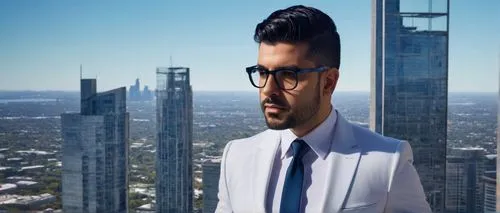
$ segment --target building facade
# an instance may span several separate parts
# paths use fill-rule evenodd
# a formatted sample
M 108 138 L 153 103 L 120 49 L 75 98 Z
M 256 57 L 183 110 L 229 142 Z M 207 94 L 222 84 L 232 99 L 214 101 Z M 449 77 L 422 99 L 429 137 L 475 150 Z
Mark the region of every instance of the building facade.
M 126 111 L 126 88 L 124 87 L 101 93 L 96 93 L 96 79 L 81 79 L 81 113 L 66 113 L 61 115 L 63 144 L 62 149 L 62 203 L 64 212 L 81 213 L 97 213 L 101 212 L 116 213 L 128 213 L 128 159 L 129 115 Z
M 211 213 L 215 212 L 218 202 L 218 188 L 219 184 L 220 172 L 221 159 L 210 159 L 205 161 L 202 165 L 203 179 L 202 177 L 203 183 L 203 213 Z
M 161 213 L 167 213 L 171 212 L 182 213 L 188 213 L 193 212 L 193 175 L 192 136 L 193 116 L 192 89 L 190 83 L 189 68 L 181 67 L 170 67 L 166 68 L 157 68 L 156 72 L 157 76 L 156 104 L 157 110 L 157 125 L 156 180 L 156 212 Z
M 496 213 L 496 171 L 486 171 L 483 177 L 484 189 L 484 213 Z
M 485 173 L 485 158 L 486 151 L 481 148 L 451 148 L 447 160 L 446 212 L 451 213 L 483 213 L 484 209 L 484 190 L 483 177 Z
M 386 136 L 408 141 L 412 146 L 414 157 L 414 165 L 420 177 L 427 199 L 434 213 L 444 212 L 445 202 L 446 154 L 447 129 L 448 35 L 448 20 L 449 2 L 445 0 L 415 1 L 406 0 L 372 0 L 372 45 L 370 115 L 370 129 Z

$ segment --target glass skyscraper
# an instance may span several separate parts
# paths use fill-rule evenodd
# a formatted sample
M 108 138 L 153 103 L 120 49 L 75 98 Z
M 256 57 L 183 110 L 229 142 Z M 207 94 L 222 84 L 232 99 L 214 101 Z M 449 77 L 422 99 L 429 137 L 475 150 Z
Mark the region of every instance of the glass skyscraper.
M 209 159 L 203 162 L 202 166 L 203 178 L 202 177 L 203 185 L 203 213 L 214 213 L 217 207 L 218 201 L 218 190 L 220 174 L 220 169 L 221 161 L 220 157 L 215 159 Z
M 157 76 L 156 104 L 157 112 L 157 125 L 156 180 L 156 212 L 161 213 L 189 213 L 193 212 L 193 189 L 192 146 L 193 109 L 192 98 L 192 89 L 190 83 L 189 68 L 181 67 L 170 67 L 166 68 L 157 68 L 156 72 Z
M 372 0 L 372 47 L 371 80 L 370 126 L 372 130 L 387 136 L 408 141 L 413 148 L 414 164 L 418 172 L 429 203 L 434 212 L 444 212 L 445 201 L 446 153 L 447 127 L 448 41 L 449 6 L 449 0 L 431 0 L 425 1 L 403 0 Z
M 484 213 L 484 184 L 483 177 L 485 173 L 486 151 L 482 148 L 453 148 L 449 150 L 447 159 L 446 203 L 446 212 L 453 213 Z
M 81 79 L 81 113 L 66 113 L 61 115 L 63 144 L 62 149 L 62 203 L 64 212 L 81 213 L 128 213 L 128 159 L 129 115 L 126 111 L 126 88 L 124 87 L 101 93 L 96 93 L 96 79 Z

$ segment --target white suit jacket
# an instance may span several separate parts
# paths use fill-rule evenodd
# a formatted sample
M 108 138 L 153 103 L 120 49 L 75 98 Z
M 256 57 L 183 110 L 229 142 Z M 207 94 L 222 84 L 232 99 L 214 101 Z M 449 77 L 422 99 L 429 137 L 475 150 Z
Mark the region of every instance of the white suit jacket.
M 329 181 L 325 184 L 320 207 L 320 212 L 334 213 L 339 212 L 350 213 L 357 212 L 376 213 L 380 212 L 395 213 L 431 213 L 430 207 L 426 201 L 420 179 L 413 165 L 413 155 L 410 145 L 406 142 L 386 137 L 373 133 L 368 129 L 351 124 L 338 113 L 338 114 L 329 154 L 326 158 L 329 164 L 326 168 Z M 267 130 L 252 137 L 230 141 L 225 147 L 222 158 L 218 197 L 219 200 L 216 211 L 223 213 L 229 212 L 242 213 L 253 212 L 260 213 L 269 212 L 265 207 L 268 185 L 275 155 L 280 143 L 280 132 L 273 130 Z

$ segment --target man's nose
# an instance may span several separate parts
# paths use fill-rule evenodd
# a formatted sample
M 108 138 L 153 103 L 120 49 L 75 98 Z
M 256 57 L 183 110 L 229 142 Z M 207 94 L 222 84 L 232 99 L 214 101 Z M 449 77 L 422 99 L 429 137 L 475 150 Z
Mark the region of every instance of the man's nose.
M 264 95 L 269 96 L 274 94 L 278 94 L 280 90 L 279 86 L 276 83 L 275 77 L 273 75 L 269 74 L 267 81 L 265 85 L 261 90 L 261 91 Z

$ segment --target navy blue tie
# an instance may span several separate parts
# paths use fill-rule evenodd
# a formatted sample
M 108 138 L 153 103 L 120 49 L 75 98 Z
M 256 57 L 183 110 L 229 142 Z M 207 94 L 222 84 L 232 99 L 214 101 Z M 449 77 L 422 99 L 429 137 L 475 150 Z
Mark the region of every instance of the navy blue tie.
M 292 142 L 291 146 L 293 150 L 293 157 L 292 161 L 287 170 L 281 198 L 280 209 L 280 213 L 300 213 L 300 207 L 304 174 L 304 165 L 302 161 L 302 156 L 306 153 L 308 149 L 308 145 L 302 140 L 296 140 Z

